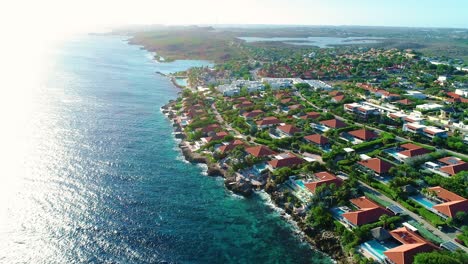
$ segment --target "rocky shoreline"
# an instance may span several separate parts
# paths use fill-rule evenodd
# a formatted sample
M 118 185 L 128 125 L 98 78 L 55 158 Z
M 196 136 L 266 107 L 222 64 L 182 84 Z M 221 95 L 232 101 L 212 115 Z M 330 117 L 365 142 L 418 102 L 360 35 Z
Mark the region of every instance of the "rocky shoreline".
M 267 185 L 263 190 L 269 195 L 274 206 L 283 209 L 286 214 L 288 214 L 298 227 L 303 233 L 303 239 L 309 243 L 313 248 L 322 252 L 331 257 L 337 263 L 350 263 L 349 255 L 347 257 L 341 245 L 339 239 L 332 231 L 322 230 L 315 230 L 307 226 L 305 222 L 305 218 L 301 216 L 290 207 L 282 198 L 282 194 L 278 190 Z M 192 151 L 188 146 L 188 142 L 184 140 L 186 136 L 181 132 L 176 132 L 176 137 L 181 139 L 179 146 L 184 157 L 189 162 L 207 164 L 207 176 L 223 177 L 226 188 L 237 194 L 247 197 L 253 194 L 256 188 L 250 182 L 240 179 L 234 175 L 229 175 L 226 169 L 221 168 L 218 164 L 213 162 L 206 157 L 198 153 Z M 161 108 L 162 112 L 172 121 L 176 131 L 183 131 L 178 123 L 173 121 L 175 117 L 169 113 L 169 109 L 175 102 L 171 102 Z

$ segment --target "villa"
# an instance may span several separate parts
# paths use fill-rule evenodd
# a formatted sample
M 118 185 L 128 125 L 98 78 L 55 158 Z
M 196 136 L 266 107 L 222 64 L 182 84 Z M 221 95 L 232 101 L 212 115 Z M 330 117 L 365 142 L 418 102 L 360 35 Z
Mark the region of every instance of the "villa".
M 390 163 L 385 161 L 378 158 L 370 158 L 370 159 L 359 161 L 358 164 L 364 171 L 372 171 L 375 175 L 376 176 L 383 176 L 389 173 L 390 169 L 394 166 Z
M 344 110 L 350 113 L 354 113 L 360 116 L 367 117 L 371 115 L 378 115 L 379 113 L 378 109 L 374 107 L 367 105 L 356 103 L 353 103 L 349 104 L 344 104 Z
M 336 119 L 331 119 L 329 120 L 322 121 L 319 123 L 330 129 L 334 129 L 343 128 L 347 126 L 348 125 L 344 122 L 340 120 Z
M 313 135 L 308 135 L 304 137 L 304 140 L 308 142 L 309 143 L 313 144 L 320 147 L 324 147 L 330 144 L 328 138 L 323 136 L 319 134 L 311 134 Z
M 438 247 L 429 242 L 415 233 L 415 232 L 405 226 L 400 228 L 390 231 L 390 235 L 402 245 L 386 250 L 384 253 L 388 262 L 394 264 L 409 264 L 413 263 L 414 257 L 417 253 L 428 252 L 438 249 Z
M 306 182 L 304 184 L 308 190 L 312 193 L 315 193 L 315 190 L 320 186 L 325 185 L 336 184 L 334 185 L 339 186 L 342 184 L 342 180 L 334 175 L 334 174 L 327 172 L 320 172 L 314 174 L 315 178 L 314 180 Z
M 436 204 L 431 207 L 440 213 L 446 218 L 448 217 L 453 218 L 457 213 L 461 211 L 467 213 L 468 211 L 468 200 L 439 186 L 435 186 L 437 187 L 428 188 L 429 193 L 433 194 L 443 203 Z
M 451 176 L 452 176 L 462 171 L 468 171 L 468 163 L 467 163 L 460 159 L 455 157 L 446 157 L 438 160 L 440 162 L 446 165 L 447 166 L 440 167 L 440 169 L 439 170 Z
M 257 146 L 251 147 L 246 148 L 245 151 L 251 155 L 258 158 L 272 156 L 278 154 L 267 147 L 262 145 L 261 146 Z
M 355 130 L 343 133 L 345 137 L 351 137 L 353 138 L 352 142 L 356 144 L 373 140 L 377 138 L 378 136 L 378 134 L 371 130 L 363 129 L 358 129 L 360 130 Z
M 379 220 L 380 216 L 385 214 L 391 216 L 394 214 L 376 203 L 364 196 L 357 198 L 349 200 L 354 206 L 358 208 L 358 210 L 343 213 L 342 216 L 345 222 L 353 227 L 360 226 L 366 224 L 375 222 Z
M 431 152 L 431 151 L 427 149 L 411 143 L 407 143 L 400 146 L 400 148 L 403 148 L 404 150 L 397 153 L 396 154 L 396 158 L 400 160 L 401 161 L 403 161 L 409 158 L 412 158 L 418 156 L 425 155 Z
M 302 131 L 302 130 L 292 125 L 287 124 L 285 125 L 279 126 L 276 128 L 276 132 L 283 137 L 289 137 L 293 136 L 297 133 L 301 133 Z
M 228 144 L 222 145 L 216 150 L 223 154 L 233 150 L 237 147 L 239 146 L 243 146 L 246 144 L 243 141 L 239 140 L 234 140 Z
M 284 167 L 291 167 L 297 165 L 299 165 L 305 162 L 304 160 L 289 152 L 285 153 L 283 153 L 276 156 L 275 155 L 275 159 L 268 162 L 268 168 L 270 171 L 274 171 L 276 169 Z
M 257 126 L 262 129 L 272 126 L 278 125 L 282 123 L 281 122 L 278 118 L 274 117 L 266 117 L 261 120 L 256 122 Z
M 261 110 L 254 110 L 249 112 L 245 112 L 241 115 L 245 118 L 248 119 L 252 119 L 257 117 L 265 113 Z
M 316 112 L 309 112 L 304 115 L 299 117 L 302 119 L 306 119 L 304 120 L 311 119 L 316 119 L 320 117 L 320 113 Z
M 204 143 L 208 143 L 212 141 L 220 140 L 229 135 L 227 132 L 223 131 L 222 132 L 218 132 L 214 135 L 213 136 L 205 137 L 201 138 L 202 142 Z

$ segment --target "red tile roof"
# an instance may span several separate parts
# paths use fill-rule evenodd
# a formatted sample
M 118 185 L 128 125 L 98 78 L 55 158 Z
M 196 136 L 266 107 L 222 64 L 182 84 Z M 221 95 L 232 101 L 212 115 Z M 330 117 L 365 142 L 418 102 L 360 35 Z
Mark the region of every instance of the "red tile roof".
M 253 146 L 255 147 L 250 147 L 245 149 L 248 153 L 256 157 L 264 157 L 277 154 L 277 153 L 265 146 Z
M 431 152 L 430 150 L 424 148 L 420 148 L 418 149 L 412 149 L 399 152 L 399 154 L 403 155 L 407 157 L 413 157 L 427 154 Z
M 223 132 L 219 132 L 214 135 L 215 136 L 209 137 L 205 137 L 206 142 L 210 142 L 210 141 L 223 139 L 225 137 L 229 135 L 227 132 L 221 131 Z
M 304 184 L 308 190 L 309 189 L 312 193 L 315 193 L 316 188 L 322 185 L 328 184 L 326 185 L 333 184 L 339 186 L 342 184 L 342 180 L 334 175 L 328 172 L 320 172 L 314 174 L 318 179 L 317 181 L 305 183 Z
M 254 105 L 252 102 L 248 101 L 244 101 L 238 104 L 234 105 L 234 107 L 239 108 L 245 108 L 250 107 Z
M 345 97 L 345 95 L 341 95 L 333 97 L 333 99 L 332 100 L 336 102 L 341 102 Z
M 394 264 L 408 264 L 413 263 L 414 257 L 417 254 L 423 252 L 429 252 L 439 248 L 434 245 L 407 228 L 405 227 L 401 227 L 390 232 L 390 235 L 401 243 L 404 244 L 403 245 L 390 249 L 384 252 L 384 255 L 391 260 Z
M 407 144 L 403 144 L 399 147 L 409 150 L 422 148 L 421 146 L 411 143 L 405 143 Z
M 243 113 L 243 116 L 247 118 L 253 118 L 258 116 L 264 113 L 262 110 L 254 110 L 250 112 L 247 112 Z
M 280 124 L 281 122 L 280 120 L 275 117 L 267 117 L 261 120 L 256 122 L 258 126 L 271 125 Z
M 234 149 L 238 146 L 243 146 L 244 144 L 244 142 L 240 140 L 235 140 L 230 143 L 226 145 L 221 146 L 217 149 L 222 153 L 225 153 L 230 151 Z
M 383 208 L 374 202 L 364 196 L 358 198 L 349 200 L 350 202 L 357 206 L 359 209 L 355 211 L 343 213 L 342 217 L 344 217 L 350 222 L 357 226 L 378 221 L 381 215 L 386 214 L 390 216 L 393 215 L 391 212 Z
M 459 158 L 450 156 L 449 157 L 445 157 L 437 160 L 445 164 L 450 165 L 452 165 L 461 164 L 465 162 Z
M 308 135 L 303 138 L 306 140 L 315 143 L 319 145 L 325 145 L 329 143 L 329 139 L 319 134 L 311 134 L 313 135 Z
M 211 124 L 209 125 L 208 125 L 201 129 L 202 132 L 205 133 L 213 132 L 222 128 L 221 127 L 219 124 Z
M 290 156 L 282 159 L 275 159 L 268 162 L 269 165 L 273 168 L 290 167 L 295 165 L 299 165 L 303 163 L 304 161 L 304 160 L 298 157 L 293 154 L 289 153 Z
M 407 99 L 401 99 L 403 100 L 396 101 L 396 103 L 404 105 L 411 105 L 413 102 Z
M 358 164 L 359 164 L 368 168 L 379 174 L 382 174 L 390 172 L 388 171 L 394 166 L 390 163 L 385 161 L 378 158 L 371 158 L 371 159 L 359 161 Z
M 330 94 L 328 95 L 333 96 L 339 96 L 344 95 L 342 92 L 338 91 L 333 91 L 328 93 Z
M 319 117 L 320 117 L 320 113 L 316 112 L 310 112 L 306 113 L 303 117 L 302 115 L 300 118 L 305 119 L 315 119 Z
M 292 125 L 286 124 L 287 125 L 279 126 L 276 128 L 280 130 L 282 130 L 281 131 L 290 135 L 295 135 L 293 134 L 302 132 L 302 130 Z
M 439 186 L 434 187 L 427 189 L 436 193 L 437 197 L 445 201 L 445 203 L 438 204 L 433 206 L 433 208 L 445 215 L 449 217 L 454 217 L 458 211 L 468 212 L 468 200 Z
M 331 119 L 329 120 L 321 121 L 320 123 L 330 128 L 342 128 L 347 126 L 347 124 L 340 120 L 336 119 Z
M 365 129 L 359 129 L 361 130 L 356 130 L 348 132 L 348 134 L 352 135 L 354 137 L 365 141 L 377 138 L 378 136 L 374 131 Z
M 294 100 L 291 98 L 287 98 L 283 99 L 280 101 L 282 104 L 286 104 L 291 102 Z
M 461 163 L 453 165 L 445 166 L 439 169 L 442 171 L 447 173 L 452 176 L 462 171 L 468 171 L 468 163 L 464 162 L 462 163 Z

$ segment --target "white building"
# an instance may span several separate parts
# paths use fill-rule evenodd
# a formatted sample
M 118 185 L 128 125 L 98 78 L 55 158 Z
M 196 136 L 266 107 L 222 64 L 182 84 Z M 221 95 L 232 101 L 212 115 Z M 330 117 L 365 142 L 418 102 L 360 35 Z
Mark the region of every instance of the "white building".
M 240 94 L 240 88 L 234 85 L 230 84 L 226 84 L 222 85 L 219 85 L 217 88 L 217 90 L 225 96 L 235 96 Z
M 407 93 L 405 95 L 413 97 L 419 99 L 426 99 L 426 95 L 418 91 L 407 91 Z
M 465 88 L 461 89 L 457 89 L 455 90 L 455 94 L 457 94 L 463 97 L 468 97 L 468 88 Z
M 438 110 L 443 108 L 443 105 L 432 103 L 429 103 L 425 104 L 417 105 L 416 108 L 420 110 L 427 111 L 434 110 Z
M 311 86 L 314 90 L 323 90 L 328 91 L 333 89 L 334 88 L 330 85 L 322 81 L 318 80 L 305 80 L 305 82 Z
M 291 88 L 293 85 L 293 79 L 291 78 L 262 78 L 261 81 L 270 85 L 270 87 L 274 90 L 284 89 Z

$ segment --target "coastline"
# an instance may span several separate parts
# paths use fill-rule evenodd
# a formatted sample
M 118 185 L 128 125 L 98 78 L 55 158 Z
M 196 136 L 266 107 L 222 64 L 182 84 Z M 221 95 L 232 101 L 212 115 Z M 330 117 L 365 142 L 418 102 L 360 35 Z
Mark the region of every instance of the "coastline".
M 220 167 L 218 164 L 211 161 L 206 157 L 198 153 L 191 151 L 187 145 L 188 141 L 185 140 L 186 136 L 183 132 L 176 132 L 175 137 L 181 140 L 178 146 L 185 160 L 193 164 L 205 164 L 207 167 L 206 175 L 213 177 L 223 177 L 225 188 L 231 191 L 235 194 L 245 197 L 249 197 L 256 193 L 264 192 L 268 197 L 269 201 L 269 205 L 280 211 L 283 218 L 291 223 L 297 230 L 290 230 L 300 237 L 301 241 L 308 243 L 312 250 L 316 250 L 330 257 L 334 263 L 349 263 L 348 259 L 340 243 L 339 238 L 334 235 L 333 231 L 329 230 L 314 230 L 308 227 L 304 219 L 285 204 L 282 200 L 281 194 L 278 190 L 271 188 L 267 185 L 260 187 L 255 187 L 249 182 L 241 181 L 235 176 L 229 176 L 226 170 Z M 160 108 L 162 112 L 172 123 L 175 131 L 182 131 L 181 126 L 177 122 L 174 114 L 168 109 L 176 102 L 172 101 Z

